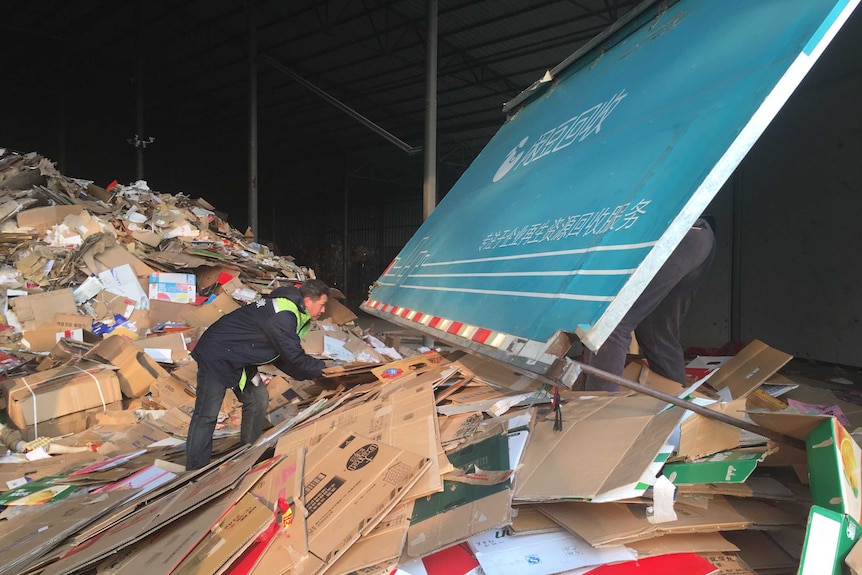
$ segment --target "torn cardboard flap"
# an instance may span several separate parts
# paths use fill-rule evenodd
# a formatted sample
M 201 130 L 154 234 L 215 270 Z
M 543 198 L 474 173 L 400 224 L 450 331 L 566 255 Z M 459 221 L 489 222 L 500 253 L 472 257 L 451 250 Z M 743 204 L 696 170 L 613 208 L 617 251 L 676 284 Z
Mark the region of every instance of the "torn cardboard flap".
M 168 376 L 168 372 L 152 359 L 127 340 L 117 335 L 111 335 L 96 345 L 87 353 L 86 357 L 97 357 L 107 361 L 118 368 L 117 375 L 122 393 L 125 397 L 132 398 L 140 397 L 149 392 L 151 384 L 157 379 Z
M 794 357 L 771 347 L 761 341 L 754 340 L 735 356 L 729 360 L 716 371 L 708 381 L 709 385 L 719 393 L 724 401 L 746 397 Z

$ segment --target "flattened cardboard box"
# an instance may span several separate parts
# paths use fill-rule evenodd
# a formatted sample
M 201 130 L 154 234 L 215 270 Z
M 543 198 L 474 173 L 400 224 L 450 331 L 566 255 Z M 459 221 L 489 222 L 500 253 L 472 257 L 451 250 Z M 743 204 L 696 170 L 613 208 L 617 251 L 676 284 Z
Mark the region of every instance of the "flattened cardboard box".
M 646 396 L 632 395 L 591 396 L 584 393 L 582 397 L 575 399 L 562 406 L 563 429 L 555 432 L 553 416 L 536 420 L 530 433 L 515 482 L 515 501 L 543 501 L 567 499 L 591 500 L 619 488 L 638 483 L 645 470 L 652 464 L 685 413 L 680 407 L 664 408 L 667 404 Z
M 95 407 L 103 407 L 122 399 L 118 379 L 113 370 L 104 369 L 87 371 L 77 366 L 71 366 L 40 372 L 27 376 L 5 381 L 3 385 L 7 400 L 7 412 L 10 420 L 20 429 L 64 415 L 81 411 Z
M 49 508 L 40 509 L 34 513 L 25 515 L 20 523 L 4 534 L 0 546 L 4 562 L 0 565 L 0 574 L 7 575 L 24 572 L 24 567 L 51 550 L 61 541 L 95 520 L 133 495 L 133 491 L 125 490 L 110 493 L 88 494 L 59 502 Z
M 147 337 L 133 341 L 132 345 L 144 352 L 157 361 L 161 361 L 165 363 L 177 363 L 183 361 L 189 356 L 183 332 L 173 332 L 168 334 Z
M 356 434 L 336 431 L 328 435 L 309 452 L 306 462 L 303 499 L 306 512 L 307 551 L 325 563 L 333 562 L 362 535 L 368 534 L 399 502 L 411 487 L 430 466 L 430 459 Z
M 287 454 L 301 447 L 311 446 L 333 429 L 352 430 L 358 433 L 373 437 L 378 440 L 427 457 L 432 460 L 431 470 L 418 481 L 408 497 L 423 496 L 440 491 L 444 485 L 439 475 L 449 469 L 441 469 L 439 458 L 443 452 L 436 429 L 436 417 L 432 384 L 440 378 L 438 369 L 388 387 L 378 396 L 353 406 L 346 406 L 282 437 L 278 442 L 276 453 Z
M 741 483 L 747 480 L 756 468 L 757 464 L 763 460 L 767 453 L 766 448 L 744 448 L 720 452 L 696 461 L 688 462 L 667 463 L 661 472 L 675 485 L 729 483 Z
M 225 567 L 229 567 L 234 558 L 249 546 L 274 520 L 274 514 L 256 499 L 253 495 L 246 493 L 218 522 L 206 535 L 203 539 L 171 574 L 178 575 L 193 575 L 222 573 Z
M 413 502 L 402 502 L 383 518 L 377 526 L 369 533 L 359 538 L 327 571 L 327 575 L 348 575 L 376 565 L 396 562 L 401 557 L 413 508 Z
M 732 499 L 719 496 L 711 499 L 706 509 L 676 504 L 674 508 L 678 517 L 676 521 L 654 524 L 647 518 L 647 506 L 639 504 L 609 503 L 564 502 L 540 504 L 537 508 L 565 528 L 581 536 L 594 546 L 617 545 L 674 533 L 699 533 L 762 527 L 768 528 L 799 524 L 797 518 L 766 503 L 752 499 Z
M 279 575 L 288 572 L 292 575 L 312 575 L 324 568 L 324 562 L 308 552 L 307 541 L 306 513 L 302 498 L 306 449 L 299 449 L 287 455 L 253 487 L 252 493 L 273 510 L 281 499 L 287 507 L 283 512 L 281 528 L 250 571 L 251 575 Z
M 446 480 L 443 491 L 415 501 L 404 554 L 411 558 L 419 558 L 484 532 L 510 523 L 512 492 L 508 481 L 490 485 L 461 483 Z M 508 437 L 500 433 L 449 454 L 450 460 L 455 467 L 471 472 L 476 466 L 489 470 L 509 469 Z
M 145 507 L 139 508 L 132 514 L 68 552 L 62 558 L 45 569 L 44 575 L 63 575 L 76 572 L 123 548 L 132 544 L 163 528 L 177 519 L 235 487 L 265 451 L 266 447 L 254 447 L 226 462 L 203 473 L 199 479 L 148 503 Z M 233 501 L 237 500 L 243 493 L 237 487 Z M 126 491 L 114 491 L 109 494 L 122 493 Z

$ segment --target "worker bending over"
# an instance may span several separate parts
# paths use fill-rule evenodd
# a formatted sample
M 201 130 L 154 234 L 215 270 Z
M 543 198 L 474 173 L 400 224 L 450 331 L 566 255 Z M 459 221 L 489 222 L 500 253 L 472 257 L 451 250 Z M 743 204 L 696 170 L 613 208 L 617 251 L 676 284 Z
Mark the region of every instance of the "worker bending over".
M 240 308 L 222 317 L 209 327 L 200 338 L 191 354 L 198 364 L 196 400 L 186 442 L 187 470 L 201 469 L 210 462 L 212 451 L 212 438 L 220 408 L 227 389 L 231 387 L 242 404 L 241 432 L 240 437 L 243 444 L 254 443 L 262 433 L 268 400 L 268 393 L 258 374 L 257 366 L 271 363 L 292 377 L 301 380 L 319 377 L 324 367 L 323 361 L 306 355 L 299 340 L 310 330 L 311 320 L 317 320 L 325 310 L 330 290 L 324 282 L 311 278 L 298 287 L 281 287 L 274 290 L 267 296 Z

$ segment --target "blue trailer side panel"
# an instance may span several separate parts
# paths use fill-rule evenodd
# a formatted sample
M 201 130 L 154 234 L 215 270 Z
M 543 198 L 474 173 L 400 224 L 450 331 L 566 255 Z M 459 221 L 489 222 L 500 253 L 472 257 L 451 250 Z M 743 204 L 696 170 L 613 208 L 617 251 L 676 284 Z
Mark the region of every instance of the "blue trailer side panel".
M 858 4 L 858 0 L 681 0 L 668 7 L 654 6 L 563 71 L 506 122 L 380 278 L 362 308 L 386 318 L 415 323 L 419 329 L 450 340 L 459 338 L 497 347 L 508 335 L 532 342 L 547 342 L 557 331 L 575 332 L 591 350 L 600 346 L 763 131 Z

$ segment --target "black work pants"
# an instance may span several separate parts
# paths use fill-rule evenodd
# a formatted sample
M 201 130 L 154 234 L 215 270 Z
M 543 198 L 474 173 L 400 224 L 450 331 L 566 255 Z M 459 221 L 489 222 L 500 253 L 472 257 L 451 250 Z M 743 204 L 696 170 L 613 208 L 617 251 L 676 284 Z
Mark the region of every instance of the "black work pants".
M 219 411 L 230 383 L 223 381 L 225 375 L 218 370 L 209 369 L 205 364 L 199 363 L 198 368 L 195 406 L 188 432 L 186 444 L 187 470 L 199 469 L 209 464 L 212 453 L 213 434 L 217 421 Z M 269 398 L 266 388 L 263 384 L 255 385 L 249 380 L 241 391 L 238 386 L 233 386 L 233 391 L 242 403 L 241 433 L 240 438 L 242 443 L 249 444 L 257 440 L 262 433 Z

